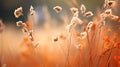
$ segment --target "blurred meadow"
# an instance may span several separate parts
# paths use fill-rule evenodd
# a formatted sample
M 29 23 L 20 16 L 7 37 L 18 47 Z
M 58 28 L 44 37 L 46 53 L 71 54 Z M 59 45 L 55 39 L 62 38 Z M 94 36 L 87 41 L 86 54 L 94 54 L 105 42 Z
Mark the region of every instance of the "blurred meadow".
M 120 0 L 0 0 L 0 67 L 120 67 L 120 12 L 119 14 L 120 8 Z

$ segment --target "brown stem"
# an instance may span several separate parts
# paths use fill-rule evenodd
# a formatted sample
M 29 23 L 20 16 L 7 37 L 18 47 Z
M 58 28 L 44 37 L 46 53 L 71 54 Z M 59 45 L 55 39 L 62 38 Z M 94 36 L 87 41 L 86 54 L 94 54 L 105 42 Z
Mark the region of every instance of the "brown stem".
M 65 67 L 66 67 L 67 63 L 68 63 L 69 66 L 69 58 L 70 52 L 71 40 L 71 34 L 70 32 L 69 39 L 69 43 L 67 47 L 68 50 L 67 51 L 66 62 Z
M 112 45 L 112 47 L 108 56 L 108 58 L 107 62 L 106 67 L 109 67 L 110 63 L 110 59 L 112 55 L 112 52 L 114 47 Z

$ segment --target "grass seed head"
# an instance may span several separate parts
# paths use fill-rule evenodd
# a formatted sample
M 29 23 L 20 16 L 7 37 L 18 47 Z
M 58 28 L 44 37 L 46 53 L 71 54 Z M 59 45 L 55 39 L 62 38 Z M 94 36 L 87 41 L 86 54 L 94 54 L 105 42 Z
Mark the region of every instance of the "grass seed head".
M 15 25 L 19 26 L 23 26 L 23 22 L 21 21 L 19 21 L 15 23 L 17 24 Z
M 70 9 L 73 15 L 74 14 L 78 12 L 79 14 L 78 8 L 73 8 L 75 7 L 71 8 Z
M 83 3 L 80 8 L 80 10 L 82 14 L 85 13 L 86 9 L 85 5 Z
M 53 7 L 53 11 L 54 10 L 58 13 L 62 11 L 62 7 L 58 6 L 54 6 L 56 7 Z
M 111 16 L 112 14 L 112 10 L 110 9 L 109 9 L 105 10 L 106 17 L 107 16 Z
M 86 12 L 84 15 L 85 17 L 89 17 L 93 16 L 93 13 L 90 11 Z
M 23 13 L 22 7 L 18 7 L 20 8 L 15 9 L 14 14 L 16 18 L 18 18 L 22 15 L 23 15 L 22 11 Z

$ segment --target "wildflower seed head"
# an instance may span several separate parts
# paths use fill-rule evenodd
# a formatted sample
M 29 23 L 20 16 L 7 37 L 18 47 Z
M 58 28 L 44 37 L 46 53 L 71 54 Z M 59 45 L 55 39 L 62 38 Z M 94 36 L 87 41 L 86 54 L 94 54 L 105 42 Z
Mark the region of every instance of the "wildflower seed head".
M 77 38 L 81 39 L 85 39 L 87 36 L 87 32 L 82 32 L 81 34 L 80 32 L 80 37 Z
M 82 4 L 80 8 L 81 13 L 85 13 L 86 9 L 86 8 L 84 4 Z
M 74 14 L 78 12 L 79 14 L 78 8 L 73 8 L 75 7 L 71 8 L 70 9 L 73 15 Z
M 109 9 L 105 10 L 106 17 L 107 16 L 113 15 L 112 14 L 112 10 L 110 9 Z
M 31 16 L 35 14 L 35 12 L 33 6 L 31 4 L 30 9 L 30 14 Z
M 56 7 L 53 7 L 53 11 L 54 10 L 58 13 L 62 11 L 62 7 L 58 6 L 54 6 Z
M 87 26 L 87 29 L 85 29 L 89 32 L 90 32 L 93 25 L 93 23 L 94 22 L 90 21 Z
M 19 17 L 24 14 L 21 12 L 23 12 L 22 7 L 18 7 L 20 8 L 15 9 L 14 14 L 17 19 Z
M 86 12 L 84 15 L 85 17 L 89 17 L 93 16 L 93 13 L 90 11 Z
M 105 0 L 104 3 L 104 8 L 108 6 L 108 4 L 109 0 Z
M 17 24 L 15 25 L 19 26 L 23 26 L 23 22 L 21 21 L 19 21 L 15 23 Z
M 34 10 L 33 6 L 31 4 L 30 9 L 30 11 Z
M 113 7 L 115 5 L 115 1 L 108 1 L 108 5 L 109 7 Z

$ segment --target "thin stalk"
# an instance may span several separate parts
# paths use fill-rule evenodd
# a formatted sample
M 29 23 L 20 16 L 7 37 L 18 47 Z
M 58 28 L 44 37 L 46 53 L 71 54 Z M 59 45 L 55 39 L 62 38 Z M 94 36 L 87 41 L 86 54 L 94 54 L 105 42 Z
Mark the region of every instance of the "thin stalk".
M 1 44 L 0 42 L 1 46 L 0 44 L 1 50 L 0 60 L 0 64 L 2 67 L 2 63 L 3 55 L 3 32 L 0 33 L 1 37 L 0 35 Z
M 89 67 L 92 67 L 92 56 L 91 55 L 92 51 L 92 47 L 91 47 L 89 38 L 88 31 L 87 34 L 87 39 L 89 47 L 89 56 L 90 54 L 89 61 Z
M 68 63 L 69 66 L 69 58 L 70 52 L 71 40 L 71 33 L 69 33 L 69 43 L 67 47 L 68 50 L 67 51 L 66 62 L 65 67 L 66 67 L 67 63 Z
M 112 47 L 108 56 L 106 67 L 109 67 L 110 63 L 110 59 L 112 55 L 112 52 L 114 47 L 112 45 Z

